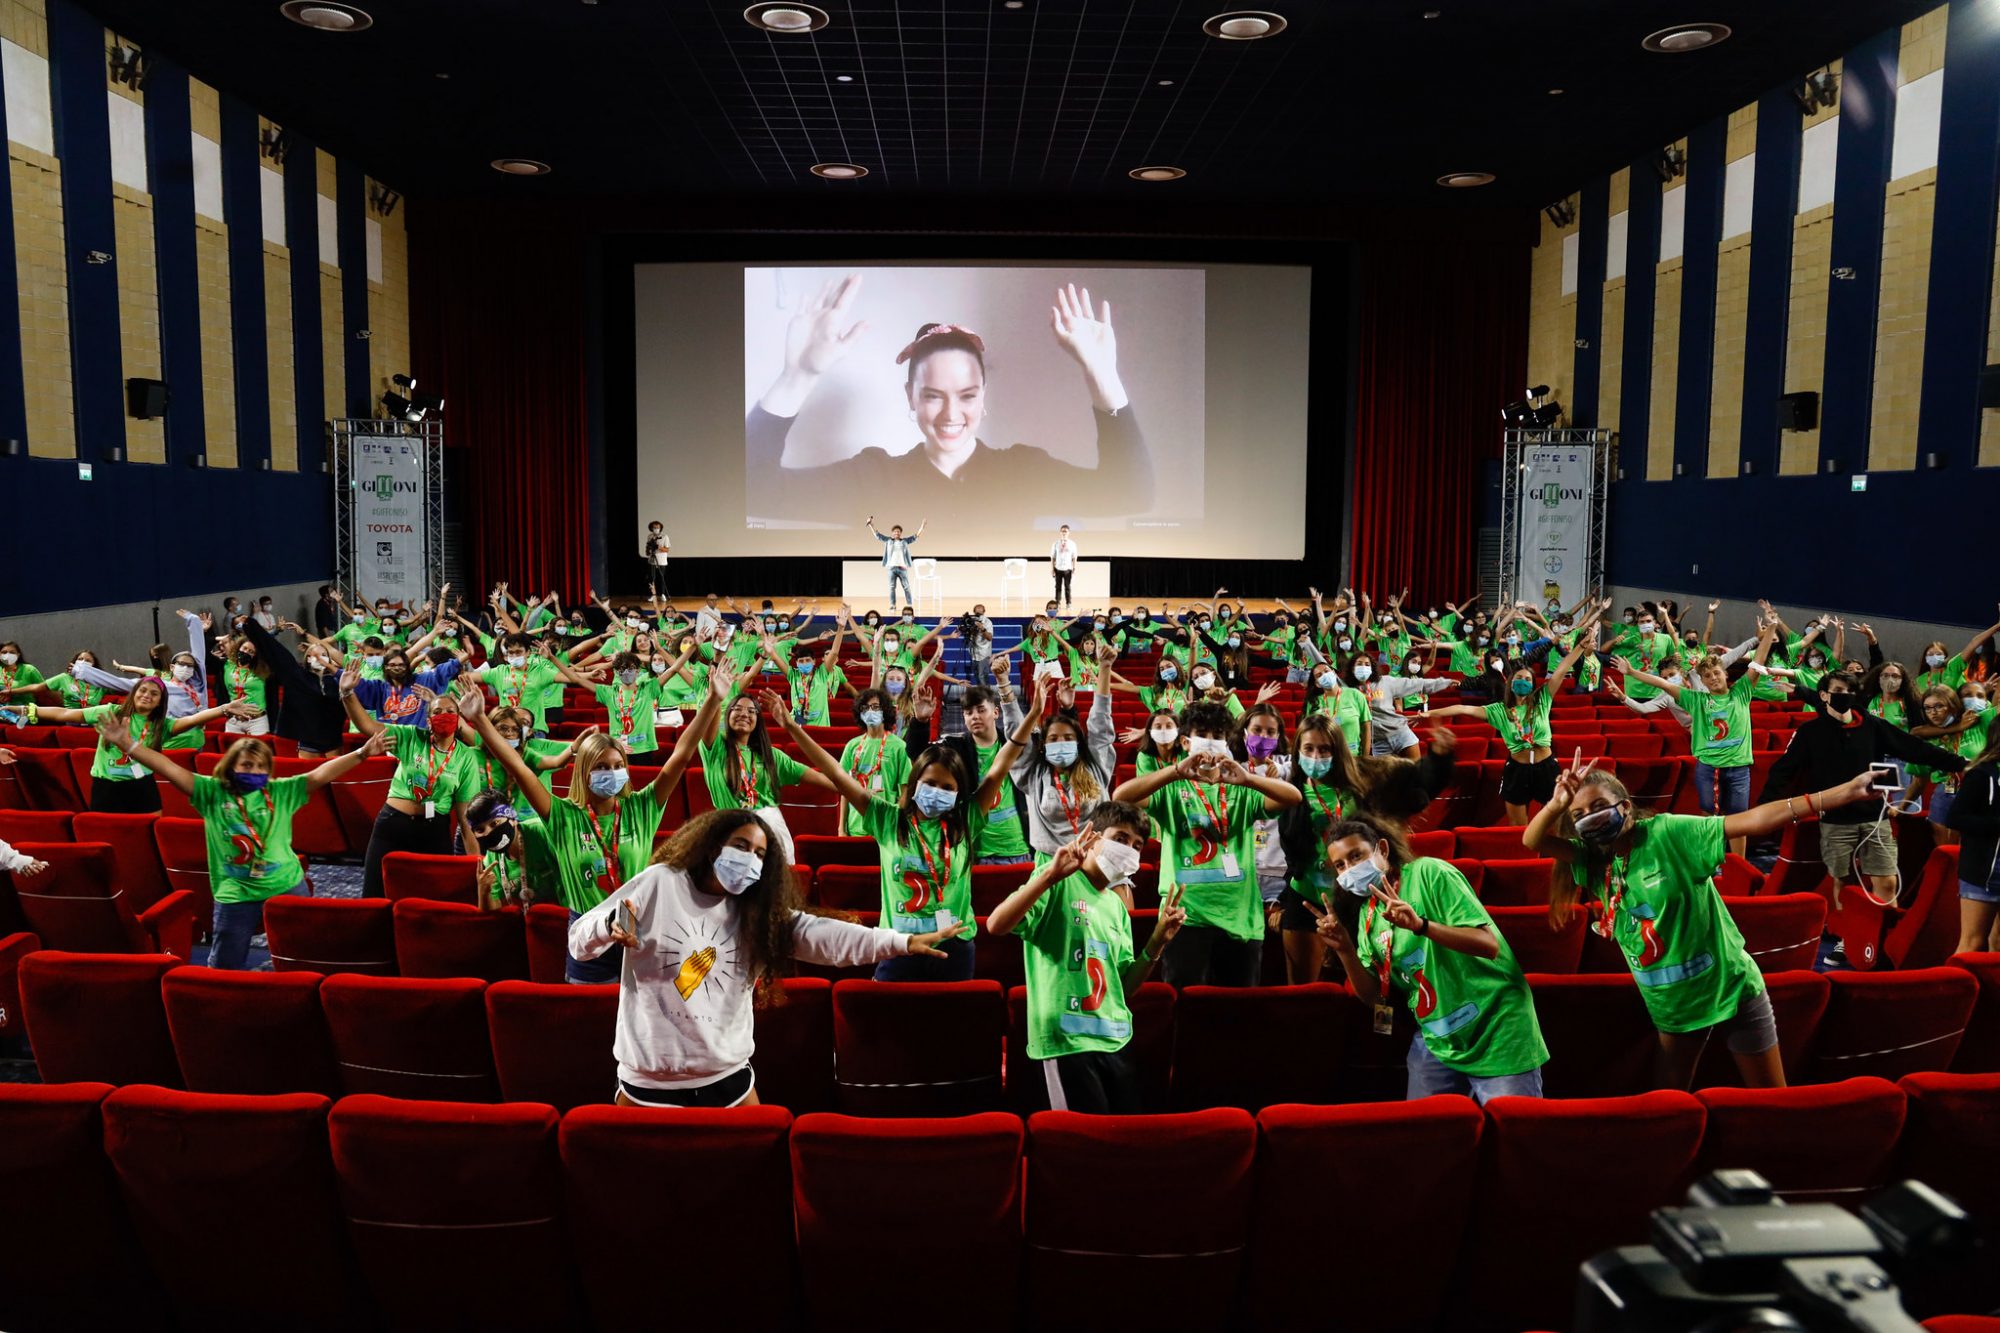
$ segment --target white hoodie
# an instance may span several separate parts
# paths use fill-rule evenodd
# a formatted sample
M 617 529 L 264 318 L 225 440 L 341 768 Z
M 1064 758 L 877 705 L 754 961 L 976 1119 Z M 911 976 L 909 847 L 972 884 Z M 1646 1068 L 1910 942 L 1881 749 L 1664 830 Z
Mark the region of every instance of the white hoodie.
M 658 864 L 643 871 L 570 926 L 567 946 L 578 960 L 596 959 L 612 945 L 611 916 L 640 939 L 639 948 L 624 950 L 614 1051 L 621 1080 L 639 1087 L 688 1090 L 720 1081 L 749 1065 L 754 1051 L 753 996 L 741 944 L 742 904 L 735 896 L 697 891 L 686 872 Z M 801 913 L 793 918 L 792 956 L 823 965 L 845 968 L 906 954 L 909 935 Z M 628 901 L 639 922 L 635 930 L 624 906 Z

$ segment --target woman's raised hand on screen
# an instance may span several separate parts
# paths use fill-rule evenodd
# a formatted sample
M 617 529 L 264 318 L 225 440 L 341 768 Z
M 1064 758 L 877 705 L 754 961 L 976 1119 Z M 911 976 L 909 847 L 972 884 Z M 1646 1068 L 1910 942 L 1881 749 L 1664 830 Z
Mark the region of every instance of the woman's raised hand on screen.
M 1050 322 L 1058 344 L 1081 365 L 1096 408 L 1113 413 L 1126 405 L 1127 399 L 1118 374 L 1116 339 L 1111 320 L 1111 309 L 1108 300 L 1094 307 L 1089 291 L 1070 284 L 1057 289 Z
M 866 329 L 866 320 L 849 322 L 849 314 L 862 286 L 862 274 L 852 273 L 842 280 L 825 282 L 817 292 L 803 297 L 792 309 L 786 329 L 785 368 L 760 401 L 762 408 L 776 417 L 795 416 L 818 377 L 834 367 Z

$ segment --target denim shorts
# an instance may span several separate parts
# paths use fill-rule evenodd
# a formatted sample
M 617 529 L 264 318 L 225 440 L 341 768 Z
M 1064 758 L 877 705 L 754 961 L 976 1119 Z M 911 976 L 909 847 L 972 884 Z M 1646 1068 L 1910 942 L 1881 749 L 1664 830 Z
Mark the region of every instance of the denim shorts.
M 1434 1056 L 1420 1036 L 1411 1040 L 1406 1062 L 1408 1077 L 1406 1099 L 1418 1100 L 1429 1096 L 1454 1093 L 1471 1097 L 1483 1107 L 1493 1097 L 1506 1096 L 1543 1097 L 1542 1071 L 1540 1066 L 1518 1074 L 1483 1077 L 1470 1076 L 1445 1065 Z
M 1996 864 L 1984 886 L 1961 879 L 1958 890 L 1958 895 L 1961 899 L 1990 905 L 2000 904 L 2000 860 L 1996 860 Z

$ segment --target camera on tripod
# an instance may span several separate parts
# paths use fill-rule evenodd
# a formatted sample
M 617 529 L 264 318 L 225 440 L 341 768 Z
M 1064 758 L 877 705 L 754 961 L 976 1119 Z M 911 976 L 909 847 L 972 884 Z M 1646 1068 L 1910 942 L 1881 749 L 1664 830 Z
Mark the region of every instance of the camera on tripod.
M 1688 1206 L 1658 1208 L 1651 1215 L 1653 1245 L 1610 1249 L 1586 1262 L 1579 1273 L 1574 1333 L 1735 1333 L 1739 1330 L 1868 1330 L 1872 1333 L 1921 1333 L 1922 1326 L 1905 1312 L 1898 1283 L 1879 1261 L 1891 1263 L 1908 1282 L 1961 1265 L 1980 1247 L 1978 1227 L 1954 1202 L 1920 1182 L 1908 1181 L 1883 1191 L 1855 1213 L 1834 1204 L 1787 1205 L 1755 1171 L 1727 1170 L 1706 1175 L 1690 1189 Z

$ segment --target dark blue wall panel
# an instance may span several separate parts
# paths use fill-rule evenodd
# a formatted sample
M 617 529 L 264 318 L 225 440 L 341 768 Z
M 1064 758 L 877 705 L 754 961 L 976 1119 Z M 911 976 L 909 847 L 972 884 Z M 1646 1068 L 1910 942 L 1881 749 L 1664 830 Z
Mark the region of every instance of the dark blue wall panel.
M 164 421 L 167 462 L 178 463 L 205 452 L 205 417 L 189 92 L 186 72 L 161 58 L 152 57 L 146 85 L 146 131 L 149 185 L 153 203 L 154 236 L 162 346 L 162 376 L 168 385 L 169 402 Z
M 1609 210 L 1609 176 L 1594 178 L 1581 192 L 1578 219 L 1579 226 L 1576 331 L 1577 346 L 1574 360 L 1569 418 L 1572 425 L 1582 428 L 1595 427 L 1597 422 L 1602 345 L 1603 286 L 1605 277 Z
M 346 409 L 349 416 L 367 418 L 374 414 L 376 396 L 371 375 L 368 343 L 359 337 L 368 327 L 368 288 L 366 258 L 366 179 L 360 168 L 341 161 L 337 169 L 337 234 L 343 298 L 343 322 L 347 345 L 345 384 Z
M 324 407 L 325 403 L 321 292 L 318 262 L 318 203 L 316 150 L 310 141 L 295 135 L 287 158 L 284 197 L 291 288 L 295 409 L 298 469 L 302 471 L 318 471 L 325 454 Z
M 50 0 L 48 11 L 52 116 L 56 153 L 62 164 L 61 180 L 77 448 L 79 459 L 103 460 L 121 456 L 125 441 L 122 359 L 106 76 L 106 46 L 103 24 L 67 0 Z M 90 262 L 93 251 L 111 257 L 106 263 Z
M 1706 476 L 1713 382 L 1714 330 L 1727 151 L 1727 120 L 1720 116 L 1695 129 L 1688 138 L 1688 171 L 1684 203 L 1683 258 L 1673 456 L 1677 468 L 1685 479 Z
M 25 451 L 27 438 L 25 390 L 22 368 L 22 345 L 20 331 L 18 274 L 15 265 L 0 263 L 0 440 L 18 440 Z M 16 254 L 11 194 L 11 173 L 0 173 L 0 255 Z M 6 127 L 4 96 L 0 96 L 0 135 L 4 135 Z
M 1781 436 L 1776 417 L 1776 400 L 1783 392 L 1788 333 L 1794 220 L 1796 216 L 1802 119 L 1787 90 L 1765 94 L 1759 101 L 1752 211 L 1752 241 L 1747 291 L 1740 457 L 1762 475 L 1777 472 Z
M 233 359 L 235 368 L 238 467 L 250 469 L 267 466 L 271 455 L 271 424 L 264 272 L 259 125 L 257 113 L 246 104 L 224 93 L 220 102 L 223 213 L 228 232 Z
M 1634 162 L 1629 171 L 1626 278 L 1619 417 L 1619 462 L 1629 479 L 1646 480 L 1651 392 L 1656 285 L 1661 220 L 1660 183 L 1649 155 Z

